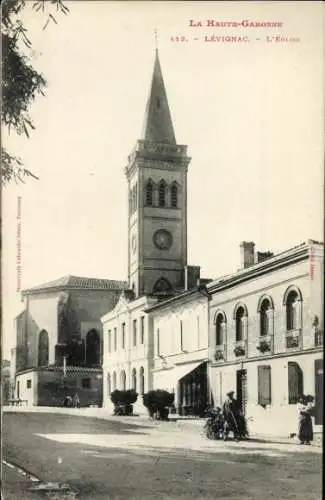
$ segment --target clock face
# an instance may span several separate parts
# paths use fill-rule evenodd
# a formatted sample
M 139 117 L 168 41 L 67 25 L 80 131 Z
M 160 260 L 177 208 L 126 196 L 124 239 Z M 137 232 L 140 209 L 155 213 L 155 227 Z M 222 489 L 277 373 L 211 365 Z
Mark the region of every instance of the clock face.
M 137 245 L 136 238 L 135 234 L 134 236 L 133 234 L 131 242 L 131 246 L 133 253 L 135 253 Z
M 167 250 L 171 247 L 172 243 L 172 236 L 170 232 L 166 230 L 162 229 L 158 230 L 154 233 L 153 240 L 156 247 L 163 250 Z

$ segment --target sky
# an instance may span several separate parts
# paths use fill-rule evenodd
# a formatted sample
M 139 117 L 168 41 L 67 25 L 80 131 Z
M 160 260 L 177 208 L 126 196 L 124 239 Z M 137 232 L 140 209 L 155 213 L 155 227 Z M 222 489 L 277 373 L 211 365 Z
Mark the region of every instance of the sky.
M 14 318 L 24 307 L 17 289 L 17 210 L 20 197 L 20 219 L 21 289 L 26 288 L 68 275 L 127 280 L 127 187 L 124 171 L 129 153 L 140 137 L 153 68 L 155 45 L 154 30 L 158 32 L 159 55 L 178 144 L 187 144 L 192 159 L 188 172 L 188 264 L 201 266 L 201 276 L 214 278 L 239 268 L 239 245 L 242 240 L 255 241 L 257 249 L 278 252 L 299 244 L 309 238 L 323 240 L 324 78 L 324 5 L 320 2 L 137 2 L 79 1 L 65 2 L 70 10 L 69 16 L 57 15 L 58 25 L 52 23 L 43 31 L 44 15 L 31 10 L 31 1 L 24 13 L 24 21 L 33 45 L 29 55 L 33 64 L 45 77 L 48 83 L 46 97 L 38 97 L 30 109 L 35 128 L 30 138 L 3 135 L 6 149 L 22 158 L 26 167 L 39 176 L 39 180 L 28 179 L 25 184 L 11 184 L 2 191 L 3 229 L 3 357 L 9 357 L 10 348 L 15 345 Z M 280 27 L 207 26 L 206 20 L 240 22 L 245 20 L 283 23 Z M 228 42 L 219 38 L 229 36 L 248 37 L 248 42 Z M 276 36 L 287 37 L 294 41 L 276 41 Z M 214 36 L 218 41 L 204 41 Z

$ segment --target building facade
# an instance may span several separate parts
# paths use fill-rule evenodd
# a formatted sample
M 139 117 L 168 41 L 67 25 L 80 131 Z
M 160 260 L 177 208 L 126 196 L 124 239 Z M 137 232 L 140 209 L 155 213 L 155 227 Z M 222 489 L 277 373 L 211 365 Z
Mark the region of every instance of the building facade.
M 243 262 L 241 271 L 214 281 L 206 286 L 211 297 L 209 318 L 209 373 L 211 390 L 214 404 L 221 406 L 228 391 L 234 390 L 253 428 L 259 431 L 285 433 L 294 432 L 297 425 L 296 405 L 299 395 L 308 393 L 316 397 L 315 425 L 322 425 L 323 389 L 323 295 L 324 291 L 323 244 L 311 240 L 275 256 L 268 254 L 257 263 L 253 243 L 242 243 Z
M 209 389 L 207 373 L 208 353 L 208 330 L 209 298 L 204 285 L 159 303 L 147 308 L 146 312 L 152 319 L 154 344 L 153 375 L 153 388 L 158 389 L 163 389 L 175 394 L 175 411 L 182 415 L 203 415 L 209 400 Z
M 25 301 L 25 309 L 16 317 L 16 347 L 12 354 L 12 358 L 15 362 L 15 397 L 26 401 L 31 405 L 47 405 L 54 406 L 61 405 L 65 396 L 78 393 L 81 405 L 102 404 L 102 365 L 103 342 L 102 325 L 100 319 L 103 314 L 114 307 L 122 290 L 126 286 L 125 282 L 68 276 L 21 292 Z
M 152 388 L 152 375 L 153 343 L 151 318 L 144 313 L 145 308 L 155 303 L 155 299 L 145 296 L 135 299 L 132 291 L 126 289 L 122 294 L 115 308 L 104 316 L 102 320 L 104 327 L 104 341 L 103 372 L 104 376 L 103 383 L 103 405 L 107 408 L 113 408 L 110 398 L 111 391 L 118 390 L 134 389 L 140 395 L 134 407 L 135 412 L 143 412 L 141 397 L 142 394 Z

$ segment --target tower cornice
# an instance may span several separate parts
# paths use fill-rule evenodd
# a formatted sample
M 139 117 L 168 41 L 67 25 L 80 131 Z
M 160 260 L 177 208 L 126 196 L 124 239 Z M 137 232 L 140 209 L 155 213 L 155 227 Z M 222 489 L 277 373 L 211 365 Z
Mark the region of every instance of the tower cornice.
M 150 168 L 154 168 L 168 170 L 178 169 L 183 167 L 186 172 L 191 159 L 191 158 L 187 156 L 187 145 L 172 145 L 164 143 L 153 142 L 142 140 L 138 140 L 135 146 L 128 157 L 128 164 L 125 169 L 125 173 L 128 175 L 138 166 Z

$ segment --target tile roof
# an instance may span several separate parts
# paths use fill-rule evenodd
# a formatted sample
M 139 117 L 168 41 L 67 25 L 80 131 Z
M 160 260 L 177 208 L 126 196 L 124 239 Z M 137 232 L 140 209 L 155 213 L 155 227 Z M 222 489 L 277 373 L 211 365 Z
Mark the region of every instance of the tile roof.
M 62 290 L 67 289 L 74 289 L 97 290 L 124 290 L 127 286 L 127 282 L 123 281 L 96 278 L 80 277 L 68 275 L 52 281 L 23 290 L 22 293 L 26 294 L 34 292 L 58 289 Z

